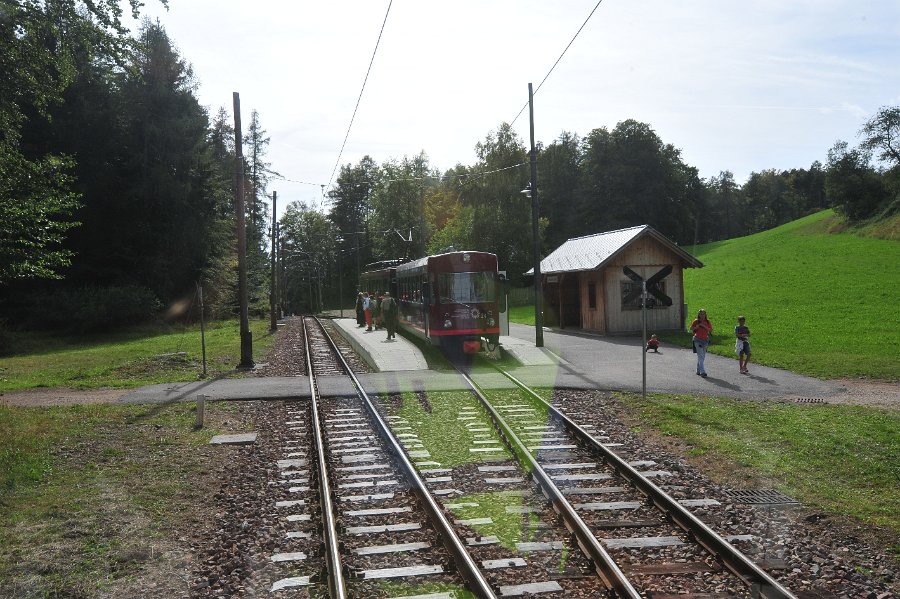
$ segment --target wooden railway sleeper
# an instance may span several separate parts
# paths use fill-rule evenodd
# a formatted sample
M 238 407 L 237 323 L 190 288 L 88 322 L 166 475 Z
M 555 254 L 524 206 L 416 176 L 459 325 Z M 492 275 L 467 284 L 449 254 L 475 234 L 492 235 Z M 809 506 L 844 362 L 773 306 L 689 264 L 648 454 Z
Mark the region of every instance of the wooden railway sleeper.
M 338 350 L 330 336 L 323 328 L 324 338 L 331 347 L 345 372 L 352 380 L 369 418 L 377 433 L 389 447 L 394 449 L 396 462 L 411 484 L 410 490 L 416 495 L 425 510 L 429 515 L 429 521 L 437 533 L 438 522 L 447 534 L 441 537 L 455 564 L 457 570 L 466 582 L 470 592 L 483 599 L 496 599 L 495 592 L 468 552 L 444 515 L 443 510 L 430 494 L 412 464 L 406 457 L 402 446 L 388 430 L 388 426 L 380 416 L 357 378 Z M 312 385 L 313 376 L 309 376 Z M 312 372 L 311 363 L 308 370 Z
M 627 579 L 603 546 L 555 485 L 550 477 L 504 419 L 496 408 L 490 404 L 486 397 L 468 374 L 457 368 L 458 372 L 470 387 L 471 391 L 489 414 L 500 436 L 507 441 L 507 448 L 515 455 L 526 470 L 530 470 L 532 478 L 538 483 L 548 498 L 572 526 L 581 540 L 579 547 L 585 552 L 585 556 L 593 562 L 597 573 L 608 589 L 618 589 L 626 599 L 640 599 L 640 595 Z
M 795 599 L 797 598 L 733 546 L 713 531 L 701 521 L 615 453 L 596 440 L 584 429 L 516 378 L 494 365 L 496 369 L 536 400 L 545 406 L 549 412 L 559 418 L 576 437 L 583 440 L 589 447 L 605 456 L 612 467 L 633 486 L 648 496 L 654 496 L 665 505 L 665 511 L 669 512 L 674 522 L 685 531 L 697 535 L 696 542 L 713 555 L 720 555 L 726 568 L 742 580 L 749 587 L 755 584 L 759 585 L 759 597 L 767 599 Z M 465 379 L 471 381 L 468 376 L 462 375 Z

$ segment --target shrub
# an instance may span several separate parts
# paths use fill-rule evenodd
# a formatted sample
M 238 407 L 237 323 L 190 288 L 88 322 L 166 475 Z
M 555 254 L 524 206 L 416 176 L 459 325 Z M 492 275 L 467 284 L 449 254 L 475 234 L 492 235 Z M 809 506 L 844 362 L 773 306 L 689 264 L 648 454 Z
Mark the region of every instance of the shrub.
M 90 287 L 33 294 L 21 305 L 20 321 L 23 328 L 34 330 L 61 330 L 77 333 L 98 332 L 110 330 L 125 325 L 139 324 L 150 320 L 161 309 L 161 304 L 152 291 L 143 287 L 133 285 L 129 286 Z

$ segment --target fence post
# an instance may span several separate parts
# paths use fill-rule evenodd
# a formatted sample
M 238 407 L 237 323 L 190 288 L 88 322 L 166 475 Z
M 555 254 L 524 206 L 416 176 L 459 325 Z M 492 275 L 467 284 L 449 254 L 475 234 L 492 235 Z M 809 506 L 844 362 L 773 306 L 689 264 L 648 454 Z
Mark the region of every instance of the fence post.
M 206 395 L 198 394 L 196 400 L 196 414 L 195 429 L 202 429 L 204 425 L 205 413 L 205 405 Z

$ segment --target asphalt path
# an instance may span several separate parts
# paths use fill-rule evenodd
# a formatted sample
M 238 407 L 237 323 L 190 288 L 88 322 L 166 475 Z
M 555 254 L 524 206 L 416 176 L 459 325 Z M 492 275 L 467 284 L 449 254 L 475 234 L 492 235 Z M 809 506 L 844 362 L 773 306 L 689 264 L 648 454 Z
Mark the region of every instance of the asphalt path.
M 707 379 L 695 375 L 696 358 L 691 350 L 662 343 L 659 353 L 646 353 L 646 387 L 648 393 L 738 397 L 746 399 L 800 400 L 885 406 L 894 409 L 900 408 L 900 386 L 895 383 L 844 380 L 826 381 L 752 363 L 749 375 L 739 374 L 737 359 L 708 354 L 706 360 Z M 531 386 L 641 392 L 643 344 L 640 339 L 633 337 L 605 337 L 577 331 L 544 329 L 544 349 L 534 348 L 535 331 L 533 326 L 510 324 L 510 335 L 517 339 L 515 351 L 531 365 L 512 369 L 515 376 Z M 199 381 L 153 385 L 131 390 L 106 390 L 36 389 L 0 395 L 0 404 L 33 406 L 93 403 L 165 403 L 195 400 L 199 394 L 214 400 L 286 399 L 310 396 L 307 377 L 251 377 L 242 378 L 221 378 Z M 388 369 L 382 372 L 360 375 L 359 379 L 369 393 L 394 393 L 404 391 L 444 391 L 464 388 L 460 375 L 446 371 L 420 370 L 395 371 Z M 351 395 L 356 393 L 346 377 L 322 377 L 319 388 L 324 394 Z M 480 373 L 475 379 L 486 388 L 506 388 L 511 383 L 500 375 Z M 379 352 L 388 352 L 395 346 L 378 344 Z M 765 352 L 764 343 L 757 341 L 756 352 Z
M 801 375 L 787 371 L 751 363 L 749 376 L 740 374 L 736 357 L 728 358 L 708 353 L 705 360 L 707 379 L 696 375 L 696 357 L 691 350 L 662 343 L 658 353 L 646 353 L 646 384 L 648 393 L 696 394 L 766 399 L 789 398 L 825 399 L 845 393 L 847 389 L 844 385 Z M 641 338 L 599 336 L 576 331 L 545 330 L 543 334 L 544 347 L 561 359 L 555 369 L 541 368 L 519 369 L 524 380 L 549 386 L 572 387 L 591 386 L 598 389 L 640 392 L 642 388 L 642 368 L 643 344 Z M 510 335 L 533 343 L 535 339 L 534 326 L 510 324 Z

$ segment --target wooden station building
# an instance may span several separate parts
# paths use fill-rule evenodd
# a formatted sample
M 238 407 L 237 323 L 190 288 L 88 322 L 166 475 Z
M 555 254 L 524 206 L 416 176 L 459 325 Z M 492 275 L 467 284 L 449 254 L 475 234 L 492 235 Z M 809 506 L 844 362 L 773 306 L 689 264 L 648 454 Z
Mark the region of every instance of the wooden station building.
M 672 299 L 672 306 L 665 306 L 654 298 L 648 301 L 647 321 L 648 333 L 665 330 L 683 330 L 685 319 L 683 268 L 701 268 L 703 264 L 666 237 L 648 225 L 629 228 L 570 239 L 541 261 L 544 325 L 565 328 L 577 328 L 601 334 L 633 334 L 642 330 L 640 295 L 628 301 L 635 293 L 634 285 L 642 286 L 624 273 L 623 267 L 627 267 L 646 281 L 666 266 L 671 266 L 672 270 L 658 285 L 658 290 Z

